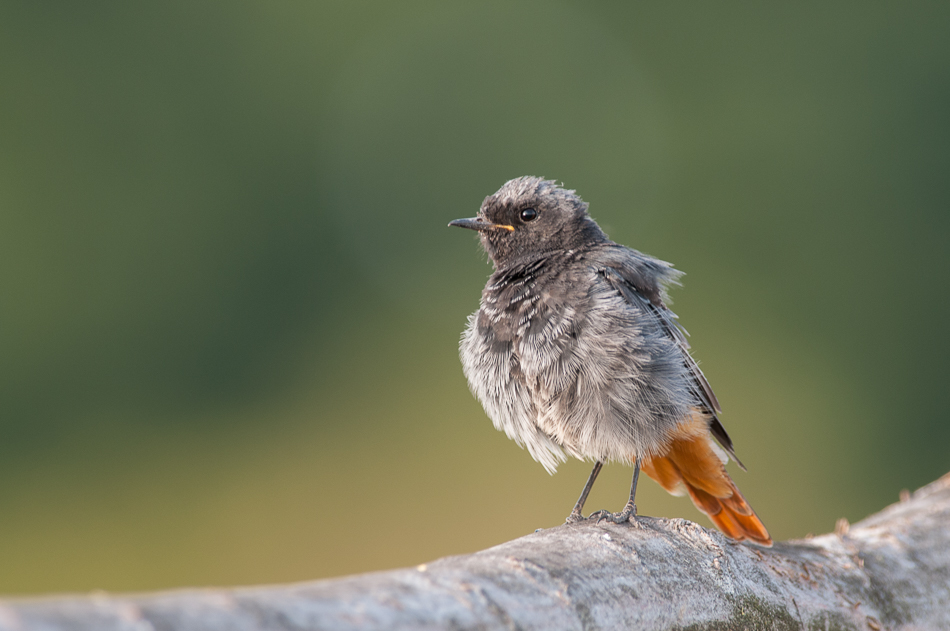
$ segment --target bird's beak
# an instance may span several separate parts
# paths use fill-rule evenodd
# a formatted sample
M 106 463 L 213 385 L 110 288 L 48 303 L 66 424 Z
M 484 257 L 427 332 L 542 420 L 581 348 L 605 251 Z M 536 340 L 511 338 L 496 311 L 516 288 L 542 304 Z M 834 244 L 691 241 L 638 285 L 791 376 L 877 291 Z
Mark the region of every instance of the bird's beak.
M 450 222 L 447 226 L 456 226 L 480 231 L 501 230 L 514 231 L 514 227 L 510 225 L 497 224 L 486 221 L 479 217 L 474 218 L 458 219 Z

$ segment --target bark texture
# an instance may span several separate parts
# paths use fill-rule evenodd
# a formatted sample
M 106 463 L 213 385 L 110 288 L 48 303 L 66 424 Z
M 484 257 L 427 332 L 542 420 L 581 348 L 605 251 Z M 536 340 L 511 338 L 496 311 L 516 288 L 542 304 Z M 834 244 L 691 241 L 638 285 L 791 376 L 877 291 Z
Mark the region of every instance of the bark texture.
M 771 550 L 734 542 L 687 520 L 643 517 L 628 525 L 583 523 L 547 529 L 472 555 L 447 558 L 413 568 L 290 585 L 248 588 L 191 590 L 139 595 L 96 595 L 0 601 L 0 631 L 65 630 L 181 630 L 500 629 L 950 629 L 950 474 L 853 526 L 840 522 L 835 534 L 776 544 Z

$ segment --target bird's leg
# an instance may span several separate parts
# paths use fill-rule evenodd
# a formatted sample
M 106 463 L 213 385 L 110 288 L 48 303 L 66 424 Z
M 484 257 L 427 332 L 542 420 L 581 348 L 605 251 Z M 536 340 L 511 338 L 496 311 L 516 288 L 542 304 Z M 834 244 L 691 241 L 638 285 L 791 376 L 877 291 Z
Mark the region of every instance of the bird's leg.
M 631 517 L 637 516 L 637 508 L 635 502 L 635 498 L 640 468 L 641 460 L 639 456 L 635 459 L 635 463 L 631 486 L 630 496 L 627 504 L 621 513 L 611 513 L 607 511 L 598 511 L 597 522 L 607 518 L 617 524 L 628 522 Z M 595 517 L 592 513 L 591 518 Z
M 602 461 L 597 461 L 594 466 L 583 490 L 569 517 L 566 519 L 566 523 L 573 523 L 584 520 L 582 510 L 591 489 L 602 467 Z
M 635 499 L 641 462 L 639 455 L 635 461 L 634 470 L 632 478 L 630 495 L 628 502 L 620 515 L 613 515 L 615 523 L 621 523 L 626 522 L 632 517 L 637 516 L 637 508 L 635 503 Z

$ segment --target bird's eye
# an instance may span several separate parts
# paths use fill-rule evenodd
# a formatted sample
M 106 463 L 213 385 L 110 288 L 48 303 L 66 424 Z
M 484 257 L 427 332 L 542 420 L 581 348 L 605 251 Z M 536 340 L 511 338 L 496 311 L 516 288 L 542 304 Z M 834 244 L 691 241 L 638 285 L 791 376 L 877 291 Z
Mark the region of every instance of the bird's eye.
M 520 217 L 522 221 L 527 222 L 533 221 L 537 218 L 539 214 L 537 210 L 533 208 L 524 208 L 520 213 Z

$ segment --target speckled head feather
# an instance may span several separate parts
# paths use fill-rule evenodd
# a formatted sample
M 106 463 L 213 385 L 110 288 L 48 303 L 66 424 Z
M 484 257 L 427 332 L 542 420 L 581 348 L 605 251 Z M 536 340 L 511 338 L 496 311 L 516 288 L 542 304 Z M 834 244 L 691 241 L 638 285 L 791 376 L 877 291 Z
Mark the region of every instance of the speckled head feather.
M 609 239 L 587 213 L 588 205 L 573 191 L 558 186 L 554 181 L 532 176 L 524 176 L 507 181 L 496 193 L 485 198 L 477 216 L 489 222 L 510 227 L 514 230 L 481 231 L 482 244 L 497 268 L 503 268 L 521 260 L 530 259 L 545 252 L 568 249 L 601 242 L 605 242 Z M 527 209 L 537 210 L 537 215 L 532 221 L 525 221 L 521 214 Z

